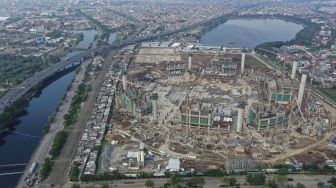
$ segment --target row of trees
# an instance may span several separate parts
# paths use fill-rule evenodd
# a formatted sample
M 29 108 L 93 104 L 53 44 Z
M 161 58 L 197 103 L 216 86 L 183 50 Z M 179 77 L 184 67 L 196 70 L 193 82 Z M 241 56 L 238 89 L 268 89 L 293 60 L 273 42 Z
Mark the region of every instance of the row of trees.
M 41 167 L 40 172 L 40 176 L 43 181 L 46 177 L 48 177 L 52 169 L 53 165 L 53 162 L 48 156 L 44 161 Z
M 49 149 L 49 154 L 51 157 L 50 161 L 51 160 L 55 159 L 58 155 L 59 156 L 68 136 L 67 128 L 68 128 L 74 124 L 77 120 L 81 109 L 81 105 L 87 98 L 90 88 L 88 84 L 84 82 L 78 86 L 75 96 L 73 97 L 71 102 L 69 111 L 64 116 L 64 126 L 63 130 L 59 131 L 56 135 L 54 139 L 50 151 Z M 75 166 L 71 169 L 70 179 L 77 180 L 79 173 L 79 168 Z M 53 167 L 54 166 L 50 165 L 50 168 L 46 168 L 45 173 L 41 168 L 40 173 L 41 178 L 45 176 L 45 177 L 48 176 Z M 49 122 L 53 122 L 55 117 L 54 115 L 49 117 Z M 50 124 L 48 125 L 47 125 L 44 131 L 46 131 L 50 128 Z M 69 86 L 68 90 L 70 90 L 72 86 Z M 52 165 L 53 161 L 51 161 Z
M 5 132 L 5 130 L 9 128 L 15 124 L 17 120 L 17 117 L 25 113 L 26 111 L 25 109 L 28 104 L 28 100 L 25 98 L 20 98 L 10 106 L 6 108 L 5 108 L 4 112 L 0 115 L 0 135 Z
M 73 98 L 71 102 L 70 108 L 67 114 L 64 115 L 64 124 L 65 128 L 66 128 L 74 124 L 77 120 L 81 109 L 80 106 L 87 98 L 90 87 L 85 83 L 83 83 L 78 86 L 78 88 L 76 94 Z

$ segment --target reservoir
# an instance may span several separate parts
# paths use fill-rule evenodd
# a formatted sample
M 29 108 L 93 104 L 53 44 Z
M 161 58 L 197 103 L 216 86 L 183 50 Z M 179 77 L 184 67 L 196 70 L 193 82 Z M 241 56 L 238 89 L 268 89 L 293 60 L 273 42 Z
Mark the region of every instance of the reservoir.
M 31 157 L 39 143 L 42 137 L 42 129 L 48 122 L 48 117 L 53 114 L 66 92 L 69 85 L 75 77 L 75 72 L 73 67 L 49 79 L 30 101 L 26 110 L 27 113 L 18 118 L 17 124 L 13 128 L 14 133 L 12 132 L 9 133 L 1 139 L 0 146 L 0 165 L 9 164 L 28 163 Z M 0 176 L 0 188 L 10 188 L 14 187 L 21 176 L 21 174 L 12 175 Z M 88 49 L 91 44 L 92 43 L 97 32 L 93 30 L 87 31 L 77 31 L 83 33 L 84 35 L 83 41 L 78 44 L 77 48 Z M 5 173 L 22 172 L 25 167 L 11 168 L 0 168 L 0 174 Z M 66 54 L 66 57 L 70 57 L 81 52 L 74 50 Z
M 295 23 L 286 21 L 279 19 L 232 19 L 234 20 L 229 20 L 225 23 L 222 24 L 207 32 L 201 37 L 200 42 L 203 45 L 209 45 L 244 48 L 243 47 L 249 48 L 253 48 L 259 44 L 267 42 L 278 41 L 288 41 L 295 38 L 296 33 L 303 29 L 303 26 Z

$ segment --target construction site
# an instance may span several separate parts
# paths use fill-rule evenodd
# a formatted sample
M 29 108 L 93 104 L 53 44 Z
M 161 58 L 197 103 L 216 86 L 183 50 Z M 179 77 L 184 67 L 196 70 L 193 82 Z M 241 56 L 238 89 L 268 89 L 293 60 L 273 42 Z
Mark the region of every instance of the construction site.
M 233 170 L 250 170 L 262 166 L 266 167 L 270 164 L 285 163 L 299 168 L 307 157 L 313 163 L 321 164 L 328 160 L 335 160 L 335 153 L 336 144 L 331 141 L 335 136 L 332 132 L 333 112 L 329 111 L 309 90 L 307 75 L 297 75 L 295 62 L 292 66 L 292 73 L 287 75 L 271 67 L 258 59 L 252 50 L 205 46 L 189 45 L 182 45 L 178 43 L 159 43 L 144 43 L 139 47 L 128 48 L 113 58 L 117 61 L 116 66 L 120 68 L 114 82 L 119 81 L 115 93 L 115 105 L 110 127 L 106 136 L 107 141 L 100 157 L 100 171 L 106 172 L 116 170 L 132 177 L 139 172 L 148 172 L 158 176 L 162 175 L 168 171 L 172 172 L 203 171 L 210 169 L 223 168 Z M 318 147 L 319 154 L 313 152 L 313 147 Z

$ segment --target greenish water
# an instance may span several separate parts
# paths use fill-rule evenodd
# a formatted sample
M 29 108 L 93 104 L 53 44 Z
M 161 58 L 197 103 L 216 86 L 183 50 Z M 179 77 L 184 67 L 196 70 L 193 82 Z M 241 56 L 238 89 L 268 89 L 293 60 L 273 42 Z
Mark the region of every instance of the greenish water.
M 295 23 L 286 21 L 279 19 L 232 19 L 234 20 L 229 20 L 206 33 L 201 37 L 200 43 L 204 45 L 211 45 L 231 47 L 237 47 L 241 48 L 244 47 L 248 48 L 252 48 L 262 43 L 274 41 L 288 41 L 295 38 L 296 33 L 303 29 L 303 26 Z

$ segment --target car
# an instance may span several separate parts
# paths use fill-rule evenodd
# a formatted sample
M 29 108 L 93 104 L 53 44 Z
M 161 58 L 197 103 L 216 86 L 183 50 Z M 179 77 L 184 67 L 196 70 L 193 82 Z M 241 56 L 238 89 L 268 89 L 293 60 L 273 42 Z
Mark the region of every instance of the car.
M 292 178 L 287 178 L 288 181 L 294 181 L 294 179 Z

